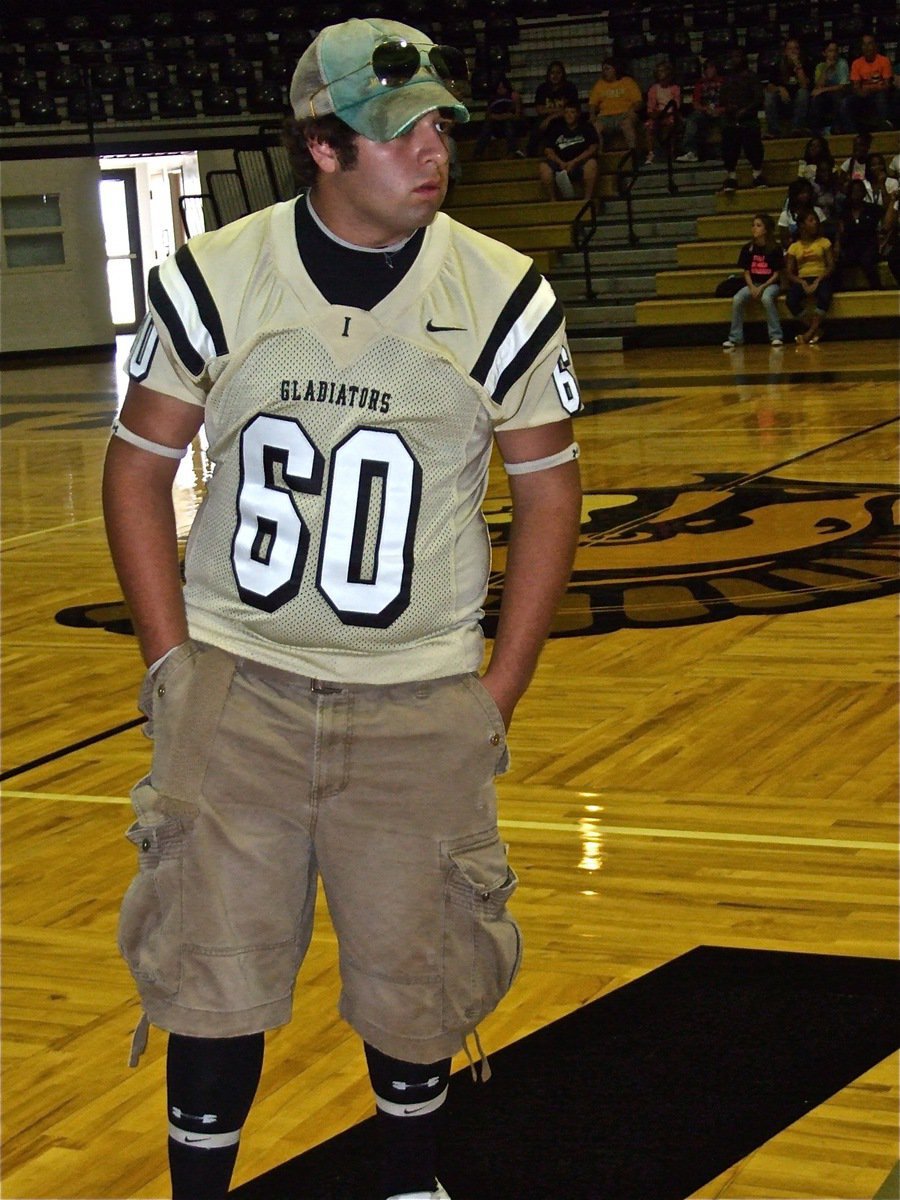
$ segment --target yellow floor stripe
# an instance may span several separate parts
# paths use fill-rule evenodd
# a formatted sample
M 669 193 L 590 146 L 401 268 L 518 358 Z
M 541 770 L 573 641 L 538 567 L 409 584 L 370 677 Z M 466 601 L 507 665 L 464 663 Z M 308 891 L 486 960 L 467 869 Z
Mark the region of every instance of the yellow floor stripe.
M 769 835 L 671 829 L 610 826 L 598 822 L 596 832 L 598 836 L 614 835 L 635 837 L 722 841 L 770 845 L 774 844 L 841 849 L 857 849 L 896 853 L 899 847 L 891 843 L 814 838 L 780 835 Z M 500 827 L 542 831 L 569 832 L 581 834 L 579 827 L 570 823 L 533 822 L 500 819 Z
M 93 517 L 76 520 L 10 537 L 0 541 L 0 549 L 4 549 L 10 546 L 23 542 L 37 539 L 56 532 L 67 531 L 86 524 L 95 524 L 103 520 L 101 514 Z
M 892 843 L 816 838 L 780 835 L 769 835 L 673 829 L 650 827 L 609 826 L 598 822 L 596 832 L 597 836 L 616 836 L 701 841 L 720 841 L 766 845 L 787 845 L 834 849 L 849 849 L 897 853 L 898 847 Z M 99 804 L 128 805 L 131 801 L 126 797 L 97 796 L 10 790 L 2 789 L 0 796 L 5 799 L 27 799 Z M 581 838 L 584 832 L 577 824 L 500 819 L 500 827 L 508 829 L 569 833 Z
M 15 799 L 19 798 L 37 800 L 45 800 L 84 803 L 109 804 L 116 805 L 130 805 L 129 797 L 122 797 L 81 795 L 11 790 L 3 789 L 0 793 L 0 799 Z

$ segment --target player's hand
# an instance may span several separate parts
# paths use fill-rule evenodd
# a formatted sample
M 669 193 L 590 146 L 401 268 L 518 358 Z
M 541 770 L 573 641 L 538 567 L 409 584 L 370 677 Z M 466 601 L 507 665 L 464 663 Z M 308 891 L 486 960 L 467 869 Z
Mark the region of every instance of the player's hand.
M 508 686 L 504 686 L 500 681 L 491 674 L 490 665 L 480 679 L 482 684 L 492 697 L 503 719 L 505 729 L 509 729 L 515 709 L 521 694 L 518 690 L 512 691 Z

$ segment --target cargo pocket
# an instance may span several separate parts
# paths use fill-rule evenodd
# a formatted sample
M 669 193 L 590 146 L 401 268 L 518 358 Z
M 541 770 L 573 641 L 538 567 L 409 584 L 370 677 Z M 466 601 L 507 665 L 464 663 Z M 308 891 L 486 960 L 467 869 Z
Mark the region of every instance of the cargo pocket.
M 495 829 L 475 835 L 445 843 L 443 849 L 451 863 L 445 890 L 444 964 L 443 979 L 443 1032 L 468 1031 L 492 1011 L 510 988 L 521 963 L 522 944 L 520 930 L 505 906 L 519 883 L 508 863 L 505 849 Z
M 159 805 L 153 803 L 155 794 L 146 782 L 142 781 L 135 790 L 135 808 L 141 814 L 126 832 L 126 837 L 136 847 L 138 855 L 138 873 L 131 883 L 122 902 L 118 930 L 119 949 L 134 977 L 140 992 L 161 993 L 171 999 L 180 989 L 182 969 L 183 870 L 185 841 L 193 820 L 189 813 L 163 811 Z

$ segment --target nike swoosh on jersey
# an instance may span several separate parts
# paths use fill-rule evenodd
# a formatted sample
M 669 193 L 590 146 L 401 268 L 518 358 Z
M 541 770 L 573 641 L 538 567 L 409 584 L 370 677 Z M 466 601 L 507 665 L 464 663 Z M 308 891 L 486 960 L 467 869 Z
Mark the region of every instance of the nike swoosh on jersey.
M 466 327 L 461 327 L 438 325 L 434 324 L 430 317 L 426 323 L 426 330 L 430 332 L 459 331 L 466 331 Z

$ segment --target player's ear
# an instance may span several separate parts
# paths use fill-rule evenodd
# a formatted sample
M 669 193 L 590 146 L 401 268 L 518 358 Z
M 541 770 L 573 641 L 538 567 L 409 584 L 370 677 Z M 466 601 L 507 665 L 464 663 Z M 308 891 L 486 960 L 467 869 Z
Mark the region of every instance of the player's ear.
M 340 168 L 336 149 L 327 142 L 317 138 L 308 138 L 306 143 L 310 154 L 319 169 L 325 173 L 330 174 L 334 173 Z

